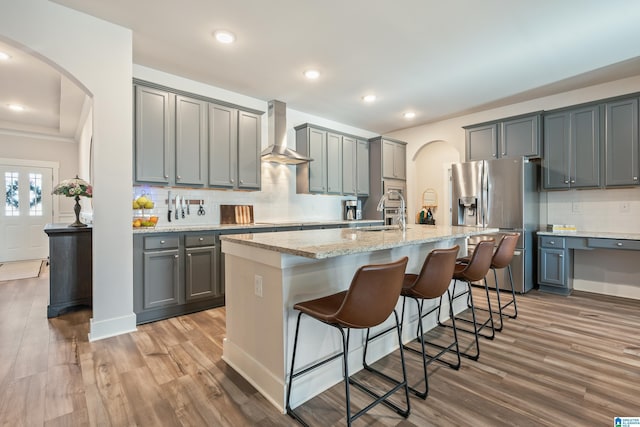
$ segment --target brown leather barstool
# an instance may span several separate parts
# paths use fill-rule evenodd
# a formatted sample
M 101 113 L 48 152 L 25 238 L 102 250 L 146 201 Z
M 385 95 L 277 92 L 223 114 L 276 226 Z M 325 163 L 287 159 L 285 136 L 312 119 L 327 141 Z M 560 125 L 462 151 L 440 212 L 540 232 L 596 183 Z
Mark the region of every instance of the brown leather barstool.
M 408 389 L 403 349 L 402 344 L 399 348 L 402 368 L 402 381 L 394 380 L 394 387 L 381 396 L 349 376 L 348 366 L 349 334 L 351 329 L 368 329 L 384 322 L 393 312 L 399 341 L 401 343 L 401 326 L 395 308 L 401 292 L 405 270 L 409 258 L 405 257 L 397 261 L 386 264 L 360 266 L 355 274 L 348 290 L 324 297 L 295 304 L 294 309 L 299 310 L 296 327 L 290 373 L 288 380 L 286 410 L 289 415 L 304 425 L 305 421 L 289 406 L 293 379 L 342 356 L 347 418 L 347 426 L 377 404 L 382 403 L 389 407 L 405 418 L 409 415 L 410 409 Z M 294 373 L 300 321 L 302 313 L 339 330 L 342 336 L 342 353 L 328 357 L 314 364 Z M 350 383 L 376 399 L 373 402 L 351 416 L 349 385 Z M 392 395 L 403 388 L 405 393 L 406 409 L 401 408 L 387 399 Z
M 499 324 L 495 329 L 497 331 L 502 331 L 503 327 L 502 317 L 508 317 L 514 319 L 518 316 L 516 298 L 511 267 L 511 263 L 516 249 L 520 233 L 504 234 L 493 255 L 490 269 L 493 271 L 498 309 L 493 311 L 493 314 L 498 314 Z M 500 291 L 497 274 L 497 270 L 505 268 L 508 270 L 511 295 L 511 300 L 502 305 Z M 514 309 L 513 314 L 505 314 L 503 311 L 512 303 Z M 468 263 L 470 258 L 466 257 L 464 258 L 459 258 L 458 262 Z M 477 307 L 477 309 L 486 311 L 487 309 Z
M 405 349 L 421 355 L 425 387 L 423 392 L 411 386 L 408 387 L 414 394 L 423 399 L 427 397 L 429 389 L 428 384 L 427 366 L 434 361 L 438 360 L 457 370 L 460 366 L 460 356 L 454 319 L 452 310 L 450 313 L 453 324 L 454 341 L 447 346 L 443 346 L 427 342 L 425 340 L 422 320 L 427 316 L 437 311 L 439 315 L 443 295 L 446 293 L 451 307 L 451 294 L 448 289 L 453 276 L 459 245 L 446 249 L 434 249 L 427 256 L 419 274 L 405 274 L 402 291 L 403 303 L 401 321 L 404 322 L 405 303 L 407 298 L 414 299 L 420 316 L 418 324 L 416 340 L 420 343 L 420 349 L 416 349 L 408 345 L 404 345 Z M 384 375 L 373 368 L 366 363 L 367 346 L 369 342 L 389 332 L 392 328 L 388 328 L 372 336 L 367 334 L 363 359 L 363 363 L 366 369 Z M 424 301 L 439 298 L 439 304 L 428 311 L 423 313 Z M 439 359 L 445 354 L 453 350 L 457 355 L 457 361 L 454 363 Z M 427 354 L 425 344 L 441 349 L 439 353 L 432 356 Z
M 457 262 L 453 274 L 454 284 L 452 301 L 463 296 L 467 295 L 467 305 L 472 314 L 472 321 L 462 317 L 453 316 L 452 319 L 473 324 L 473 330 L 461 328 L 457 328 L 457 330 L 474 334 L 476 351 L 474 355 L 466 352 L 460 352 L 460 354 L 473 360 L 477 360 L 480 354 L 479 337 L 482 330 L 486 327 L 490 326 L 491 330 L 491 335 L 482 335 L 492 340 L 495 336 L 495 332 L 494 325 L 490 303 L 488 286 L 485 277 L 489 270 L 492 260 L 494 244 L 494 239 L 482 240 L 477 244 L 473 253 L 470 258 L 468 263 L 463 263 Z M 472 291 L 471 283 L 480 280 L 484 280 L 486 294 L 489 305 L 488 315 L 488 319 L 481 324 L 477 321 Z M 456 295 L 456 286 L 459 281 L 467 282 L 467 286 L 466 290 Z

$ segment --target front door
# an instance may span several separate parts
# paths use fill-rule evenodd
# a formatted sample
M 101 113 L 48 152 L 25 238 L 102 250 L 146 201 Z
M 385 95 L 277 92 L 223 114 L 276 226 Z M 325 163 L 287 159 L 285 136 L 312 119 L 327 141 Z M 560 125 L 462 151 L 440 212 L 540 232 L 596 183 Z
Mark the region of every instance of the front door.
M 22 165 L 0 164 L 0 179 L 4 181 L 5 193 L 5 203 L 0 213 L 0 262 L 34 259 L 43 259 L 48 257 L 48 240 L 44 228 L 45 224 L 52 222 L 52 192 L 53 168 L 34 166 Z

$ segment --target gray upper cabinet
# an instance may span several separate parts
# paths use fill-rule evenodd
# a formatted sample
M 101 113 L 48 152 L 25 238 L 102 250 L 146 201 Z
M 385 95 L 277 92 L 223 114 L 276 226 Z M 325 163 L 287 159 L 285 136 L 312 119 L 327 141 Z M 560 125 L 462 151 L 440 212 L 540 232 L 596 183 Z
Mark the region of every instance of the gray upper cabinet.
M 369 175 L 370 171 L 369 156 L 369 145 L 367 141 L 363 140 L 357 140 L 356 147 L 356 192 L 358 196 L 369 196 Z
M 326 163 L 327 132 L 323 130 L 307 127 L 296 131 L 297 152 L 312 158 L 313 160 L 297 166 L 298 178 L 297 182 L 298 192 L 325 193 L 327 188 Z M 300 176 L 301 172 L 303 176 Z
M 639 163 L 638 118 L 638 99 L 634 98 L 605 104 L 605 186 L 609 187 L 618 186 L 631 186 L 638 185 L 640 176 Z
M 545 151 L 543 178 L 543 188 L 548 189 L 591 188 L 600 186 L 600 138 L 599 109 L 597 105 L 555 113 L 545 114 L 544 123 L 544 153 Z
M 238 111 L 238 163 L 237 167 L 238 173 L 238 189 L 248 189 L 259 190 L 261 186 L 261 180 L 260 176 L 261 166 L 260 158 L 261 140 L 261 119 L 259 115 L 243 111 Z
M 260 162 L 259 158 L 261 142 L 260 121 L 259 115 L 228 107 L 209 103 L 209 182 L 210 186 L 238 189 L 260 189 Z
M 173 139 L 171 135 L 172 107 L 175 97 L 168 92 L 140 86 L 135 86 L 135 143 L 134 147 L 135 169 L 135 181 L 142 182 L 168 184 L 170 180 L 172 156 Z
M 498 124 L 493 124 L 476 126 L 467 128 L 465 128 L 466 142 L 466 157 L 467 161 L 488 160 L 497 158 Z
M 209 113 L 209 184 L 213 186 L 232 188 L 235 186 L 235 167 L 231 166 L 237 164 L 237 110 L 233 108 L 211 104 L 208 105 Z
M 175 180 L 176 184 L 197 185 L 202 185 L 206 183 L 207 147 L 207 103 L 205 102 L 181 96 L 176 96 L 176 142 L 175 157 L 176 171 Z
M 541 124 L 540 115 L 536 115 L 501 121 L 500 146 L 499 154 L 500 158 L 519 158 L 523 156 L 530 157 L 540 157 L 540 139 L 541 135 L 540 128 Z
M 382 139 L 382 172 L 383 178 L 399 179 L 403 180 L 406 179 L 406 144 L 402 142 L 399 142 L 386 139 Z
M 134 180 L 138 183 L 151 183 L 168 185 L 205 186 L 254 190 L 260 190 L 261 113 L 217 104 L 195 94 L 176 94 L 152 83 L 134 82 L 135 108 Z
M 326 160 L 327 192 L 329 194 L 341 194 L 343 190 L 343 148 L 342 150 L 343 137 L 337 133 L 327 132 L 327 155 Z
M 352 137 L 343 136 L 342 145 L 343 161 L 343 194 L 347 195 L 368 196 L 369 192 L 369 146 L 367 141 L 363 140 L 358 140 Z
M 357 179 L 357 150 L 356 146 L 357 142 L 355 138 L 347 137 L 343 137 L 342 144 L 342 192 L 346 195 L 355 195 L 357 191 L 356 185 Z
M 465 127 L 466 143 L 466 157 L 467 161 L 486 160 L 501 158 L 540 157 L 541 120 L 539 113 L 531 115 L 522 116 L 505 119 L 495 122 Z

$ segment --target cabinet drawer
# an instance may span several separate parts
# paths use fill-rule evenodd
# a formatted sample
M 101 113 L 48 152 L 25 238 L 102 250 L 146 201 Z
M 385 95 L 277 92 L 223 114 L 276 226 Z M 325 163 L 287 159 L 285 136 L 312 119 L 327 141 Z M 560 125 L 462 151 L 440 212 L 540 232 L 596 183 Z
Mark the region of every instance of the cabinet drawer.
M 215 234 L 203 234 L 201 235 L 189 235 L 185 236 L 185 246 L 188 247 L 211 246 L 215 246 Z
M 565 247 L 565 239 L 560 237 L 546 236 L 541 236 L 540 239 L 540 246 L 542 247 L 549 248 L 553 248 L 564 249 Z
M 640 241 L 633 240 L 617 239 L 588 238 L 588 246 L 594 248 L 616 249 L 633 250 L 640 250 Z
M 179 245 L 179 240 L 178 236 L 168 236 L 150 236 L 144 238 L 144 249 L 148 250 L 151 249 L 160 249 L 177 248 Z

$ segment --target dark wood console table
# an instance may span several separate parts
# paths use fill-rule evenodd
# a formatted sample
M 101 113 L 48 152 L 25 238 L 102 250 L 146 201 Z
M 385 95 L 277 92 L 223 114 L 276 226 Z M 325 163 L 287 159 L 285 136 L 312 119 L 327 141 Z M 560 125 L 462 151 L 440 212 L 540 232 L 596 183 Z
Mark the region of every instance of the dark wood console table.
M 92 306 L 92 227 L 70 227 L 66 224 L 47 224 L 43 230 L 49 237 L 50 283 L 50 291 L 49 304 L 47 308 L 47 318 L 56 317 L 71 308 L 79 306 Z

